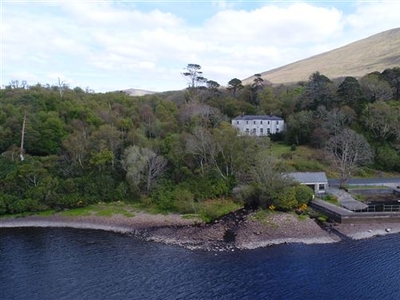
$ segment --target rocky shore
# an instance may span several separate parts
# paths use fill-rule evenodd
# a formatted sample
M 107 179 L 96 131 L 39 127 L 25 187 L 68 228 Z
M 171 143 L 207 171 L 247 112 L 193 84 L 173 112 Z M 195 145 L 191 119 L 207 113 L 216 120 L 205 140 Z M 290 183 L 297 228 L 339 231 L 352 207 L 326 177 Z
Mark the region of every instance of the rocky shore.
M 127 217 L 120 215 L 114 215 L 110 217 L 91 216 L 69 217 L 59 215 L 45 216 L 32 216 L 20 218 L 0 218 L 0 228 L 21 227 L 64 227 L 113 231 L 133 236 L 144 240 L 176 245 L 191 249 L 198 249 L 210 251 L 229 251 L 251 249 L 285 243 L 294 243 L 317 244 L 339 242 L 344 236 L 353 239 L 368 238 L 373 236 L 400 232 L 400 224 L 389 223 L 373 224 L 331 224 L 327 227 L 322 227 L 310 218 L 300 219 L 297 215 L 288 213 L 272 213 L 261 219 L 255 217 L 255 212 L 240 210 L 235 213 L 230 214 L 210 224 L 206 224 L 197 219 L 186 219 L 179 215 L 172 214 L 166 215 L 156 215 L 139 212 L 135 213 L 135 217 Z

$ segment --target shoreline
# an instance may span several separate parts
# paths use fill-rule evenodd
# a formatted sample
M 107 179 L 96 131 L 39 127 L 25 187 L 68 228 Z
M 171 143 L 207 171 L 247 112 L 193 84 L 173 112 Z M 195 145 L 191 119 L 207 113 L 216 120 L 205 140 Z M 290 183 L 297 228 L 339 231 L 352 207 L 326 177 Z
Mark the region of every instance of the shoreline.
M 352 240 L 364 239 L 394 233 L 400 233 L 400 224 L 396 223 L 346 224 L 334 224 L 326 229 L 322 228 L 312 219 L 300 220 L 294 215 L 286 213 L 272 214 L 267 221 L 262 222 L 253 218 L 251 213 L 243 218 L 222 219 L 210 224 L 201 223 L 198 219 L 185 219 L 178 215 L 153 215 L 139 212 L 133 217 L 127 217 L 120 215 L 115 215 L 111 217 L 91 216 L 67 217 L 58 215 L 46 216 L 33 216 L 13 218 L 0 218 L 0 228 L 16 228 L 29 227 L 52 228 L 66 228 L 100 230 L 124 234 L 147 241 L 180 246 L 190 250 L 223 251 L 248 250 L 282 244 L 300 243 L 305 244 L 319 244 L 334 243 L 343 240 L 342 235 Z M 336 230 L 340 234 L 335 234 Z

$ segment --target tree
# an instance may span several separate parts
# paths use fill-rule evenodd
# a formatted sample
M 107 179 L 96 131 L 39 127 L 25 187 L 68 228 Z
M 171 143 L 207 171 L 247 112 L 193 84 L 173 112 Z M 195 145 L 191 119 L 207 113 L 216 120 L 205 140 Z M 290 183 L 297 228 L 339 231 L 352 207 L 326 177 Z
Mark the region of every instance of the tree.
M 361 78 L 360 83 L 362 89 L 365 96 L 372 102 L 387 101 L 393 99 L 393 91 L 389 83 L 381 78 L 381 75 L 376 73 L 371 73 Z
M 289 144 L 294 144 L 299 145 L 307 143 L 312 132 L 314 128 L 314 119 L 313 112 L 309 111 L 300 111 L 289 116 L 287 123 L 287 128 L 286 139 Z
M 339 101 L 342 105 L 346 105 L 354 109 L 356 112 L 360 113 L 363 107 L 364 103 L 364 99 L 362 96 L 361 86 L 356 78 L 347 76 L 344 80 L 339 86 L 337 90 L 337 94 L 339 99 Z
M 197 64 L 188 64 L 184 70 L 185 70 L 182 74 L 189 82 L 189 88 L 193 89 L 206 82 L 206 78 L 203 77 L 203 74 L 201 70 L 201 66 Z
M 309 110 L 315 110 L 318 106 L 323 105 L 329 110 L 333 107 L 335 102 L 336 98 L 333 91 L 332 81 L 327 77 L 323 75 L 318 72 L 315 72 L 310 76 L 308 81 L 306 84 L 305 89 L 300 100 L 298 110 L 308 109 Z
M 382 77 L 393 87 L 394 91 L 394 99 L 398 101 L 399 99 L 400 101 L 400 67 L 395 67 L 391 69 L 387 69 L 382 72 Z
M 230 123 L 226 122 L 221 122 L 220 126 L 212 131 L 212 136 L 215 142 L 217 150 L 211 158 L 213 163 L 221 176 L 225 178 L 230 176 L 236 179 L 240 178 L 240 174 L 252 168 L 253 160 L 255 154 L 257 150 L 256 140 L 252 137 L 247 135 L 245 136 L 238 136 L 238 132 L 236 128 L 232 127 Z M 265 138 L 264 141 L 269 142 L 269 138 Z
M 392 108 L 391 106 L 384 102 L 378 102 L 368 105 L 364 111 L 363 115 L 361 119 L 362 123 L 369 132 L 376 138 L 381 142 L 383 142 L 389 138 L 390 136 L 395 134 L 395 129 L 399 121 L 399 114 L 398 110 Z
M 117 157 L 117 153 L 120 148 L 122 144 L 121 133 L 115 126 L 105 124 L 100 126 L 97 130 L 93 132 L 89 139 L 91 146 L 92 151 L 98 152 L 102 152 L 107 149 L 113 153 L 111 163 L 112 167 L 116 166 L 114 158 Z
M 228 83 L 228 88 L 230 91 L 231 89 L 234 97 L 235 97 L 238 90 L 243 88 L 242 82 L 241 80 L 237 78 L 232 78 Z
M 259 96 L 258 94 L 259 90 L 262 86 L 264 81 L 261 76 L 261 74 L 254 74 L 254 78 L 253 82 L 250 87 L 250 103 L 254 105 L 259 106 Z
M 167 164 L 167 160 L 162 156 L 157 154 L 152 150 L 148 148 L 143 148 L 136 146 L 131 146 L 124 150 L 124 156 L 122 160 L 122 165 L 126 173 L 126 178 L 132 187 L 137 191 L 144 191 L 148 194 L 156 182 L 159 177 L 164 173 Z
M 187 136 L 186 146 L 187 152 L 195 157 L 198 162 L 202 174 L 205 175 L 205 169 L 209 164 L 211 162 L 211 158 L 215 156 L 217 151 L 216 145 L 209 130 L 206 128 L 198 126 L 194 129 L 192 134 Z
M 209 80 L 205 83 L 207 84 L 207 88 L 214 90 L 217 90 L 220 86 L 221 85 L 217 82 L 212 80 Z
M 272 156 L 266 151 L 261 151 L 256 156 L 256 163 L 251 171 L 251 175 L 255 191 L 255 195 L 251 199 L 252 203 L 248 203 L 252 206 L 260 206 L 263 208 L 267 208 L 271 205 L 275 205 L 278 209 L 287 210 L 296 206 L 297 204 L 295 191 L 292 186 L 294 184 L 292 178 L 283 174 L 285 170 L 283 164 L 278 160 Z
M 373 153 L 366 139 L 361 135 L 350 129 L 346 128 L 340 133 L 333 137 L 327 142 L 326 149 L 328 153 L 332 156 L 334 165 L 340 173 L 340 186 L 344 187 L 353 174 L 358 168 L 360 166 L 371 161 L 373 157 Z

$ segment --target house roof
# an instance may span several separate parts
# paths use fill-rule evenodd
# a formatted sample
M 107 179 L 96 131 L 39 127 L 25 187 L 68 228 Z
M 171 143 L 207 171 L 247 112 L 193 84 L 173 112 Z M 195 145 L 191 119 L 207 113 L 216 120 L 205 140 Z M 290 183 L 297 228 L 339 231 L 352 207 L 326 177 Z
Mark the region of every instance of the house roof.
M 272 115 L 241 115 L 237 117 L 232 120 L 283 120 L 282 118 Z
M 291 172 L 293 173 L 288 173 L 288 176 L 292 177 L 294 180 L 300 183 L 306 184 L 319 183 L 325 183 L 325 185 L 328 181 L 325 172 Z

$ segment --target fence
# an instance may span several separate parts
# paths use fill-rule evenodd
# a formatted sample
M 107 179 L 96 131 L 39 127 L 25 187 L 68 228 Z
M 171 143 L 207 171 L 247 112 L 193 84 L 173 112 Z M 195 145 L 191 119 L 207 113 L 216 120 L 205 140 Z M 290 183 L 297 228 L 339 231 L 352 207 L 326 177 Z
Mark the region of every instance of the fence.
M 400 205 L 394 205 L 385 204 L 381 205 L 370 205 L 366 208 L 361 210 L 352 210 L 355 212 L 361 212 L 359 213 L 366 212 L 400 212 Z

